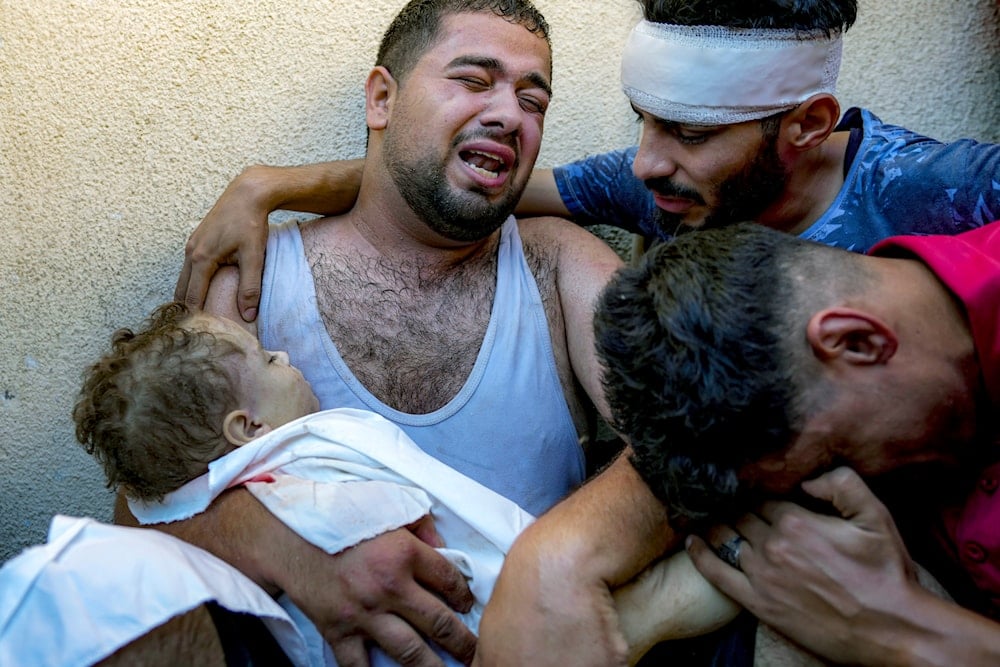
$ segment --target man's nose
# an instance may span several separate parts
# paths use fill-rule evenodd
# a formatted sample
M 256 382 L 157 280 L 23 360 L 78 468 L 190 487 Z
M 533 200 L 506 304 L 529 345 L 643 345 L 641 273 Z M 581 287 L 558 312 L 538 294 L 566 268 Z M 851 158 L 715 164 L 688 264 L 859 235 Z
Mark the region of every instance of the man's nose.
M 634 175 L 642 181 L 672 176 L 677 171 L 677 164 L 672 155 L 672 149 L 670 137 L 665 133 L 645 124 L 643 129 L 638 149 L 632 167 Z
M 498 87 L 491 92 L 486 101 L 486 107 L 480 115 L 480 121 L 484 126 L 498 127 L 508 134 L 517 133 L 521 128 L 525 111 L 522 107 L 515 91 L 502 87 Z

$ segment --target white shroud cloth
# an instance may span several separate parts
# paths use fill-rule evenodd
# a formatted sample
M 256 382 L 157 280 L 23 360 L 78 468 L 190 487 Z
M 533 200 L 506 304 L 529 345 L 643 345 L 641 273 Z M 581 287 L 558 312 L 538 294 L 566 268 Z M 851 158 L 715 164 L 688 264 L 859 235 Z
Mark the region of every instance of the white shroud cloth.
M 92 665 L 171 618 L 212 600 L 228 610 L 259 616 L 294 664 L 309 664 L 306 642 L 281 606 L 242 573 L 207 552 L 158 531 L 107 525 L 91 519 L 56 515 L 51 522 L 47 544 L 29 548 L 0 568 L 0 665 L 7 667 L 71 667 Z
M 405 526 L 430 513 L 448 548 L 441 550 L 466 574 L 477 604 L 462 619 L 476 632 L 483 605 L 489 598 L 504 557 L 514 539 L 534 518 L 510 501 L 429 456 L 392 423 L 373 413 L 350 409 L 337 409 L 309 415 L 267 434 L 212 463 L 209 472 L 166 497 L 162 503 L 129 503 L 134 513 L 144 524 L 179 520 L 203 511 L 224 489 L 243 484 L 278 517 L 306 539 L 332 554 L 385 531 Z M 330 650 L 312 624 L 286 599 L 284 608 L 240 572 L 206 552 L 158 531 L 106 525 L 92 520 L 57 516 L 52 523 L 47 544 L 27 550 L 0 569 L 0 666 L 90 665 L 172 618 L 212 599 L 231 610 L 260 616 L 295 665 L 335 664 Z M 382 652 L 372 651 L 373 665 L 393 664 Z M 441 654 L 449 665 L 456 661 Z
M 465 574 L 476 601 L 472 610 L 460 617 L 476 633 L 483 606 L 489 598 L 505 556 L 515 538 L 534 518 L 511 501 L 458 472 L 424 452 L 396 425 L 373 412 L 343 408 L 312 414 L 292 422 L 242 446 L 210 464 L 209 472 L 165 497 L 162 503 L 129 502 L 134 515 L 144 524 L 182 520 L 206 509 L 212 500 L 228 488 L 242 484 L 276 516 L 305 539 L 332 554 L 387 531 L 406 526 L 429 514 L 448 548 L 440 550 Z M 313 627 L 301 627 L 314 650 L 326 650 Z M 303 617 L 289 604 L 289 612 L 301 622 Z M 470 448 L 475 447 L 475 435 L 470 433 Z M 326 664 L 333 659 L 327 649 Z

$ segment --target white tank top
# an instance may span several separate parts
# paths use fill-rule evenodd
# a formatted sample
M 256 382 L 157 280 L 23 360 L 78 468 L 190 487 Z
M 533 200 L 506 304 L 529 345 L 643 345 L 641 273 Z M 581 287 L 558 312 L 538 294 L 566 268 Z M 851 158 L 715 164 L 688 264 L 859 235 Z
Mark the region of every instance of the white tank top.
M 516 222 L 512 217 L 503 224 L 499 246 L 497 286 L 490 321 L 471 373 L 457 395 L 435 412 L 424 414 L 403 413 L 381 402 L 363 386 L 347 366 L 327 332 L 316 305 L 315 286 L 296 221 L 272 226 L 268 242 L 258 327 L 260 341 L 266 349 L 287 350 L 292 363 L 300 368 L 318 396 L 321 409 L 348 407 L 371 410 L 398 424 L 425 452 L 515 502 L 531 514 L 541 514 L 579 485 L 585 474 L 583 453 L 558 375 L 543 304 L 534 278 L 525 260 Z

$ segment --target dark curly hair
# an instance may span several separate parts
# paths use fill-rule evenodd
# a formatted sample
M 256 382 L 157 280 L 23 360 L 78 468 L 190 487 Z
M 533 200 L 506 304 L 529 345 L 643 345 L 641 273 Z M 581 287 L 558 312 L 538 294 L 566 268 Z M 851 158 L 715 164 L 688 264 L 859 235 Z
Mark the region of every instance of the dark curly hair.
M 857 0 L 639 0 L 645 18 L 652 22 L 682 25 L 710 25 L 741 28 L 791 29 L 805 31 L 822 30 L 829 34 L 835 32 L 846 32 L 855 22 L 857 15 Z
M 544 39 L 551 49 L 548 25 L 543 16 L 529 0 L 411 0 L 396 16 L 384 34 L 378 52 L 375 65 L 385 66 L 397 80 L 402 81 L 422 55 L 437 41 L 442 21 L 447 16 L 461 13 L 490 12 L 510 22 L 521 26 Z
M 225 415 L 237 406 L 233 383 L 222 361 L 227 355 L 239 352 L 235 346 L 205 331 L 189 327 L 193 313 L 181 302 L 170 302 L 157 308 L 138 332 L 123 328 L 113 333 L 111 350 L 85 371 L 83 385 L 73 411 L 77 440 L 102 464 L 109 488 L 121 488 L 128 496 L 143 500 L 157 500 L 207 470 L 207 464 L 229 448 L 221 432 Z
M 596 345 L 603 367 L 603 382 L 616 428 L 633 447 L 632 464 L 668 508 L 674 521 L 700 521 L 727 511 L 746 492 L 736 474 L 743 465 L 788 445 L 796 429 L 794 377 L 782 351 L 788 320 L 781 304 L 792 304 L 787 280 L 787 258 L 793 237 L 747 222 L 727 228 L 697 232 L 654 247 L 633 267 L 622 268 L 603 291 L 595 317 Z

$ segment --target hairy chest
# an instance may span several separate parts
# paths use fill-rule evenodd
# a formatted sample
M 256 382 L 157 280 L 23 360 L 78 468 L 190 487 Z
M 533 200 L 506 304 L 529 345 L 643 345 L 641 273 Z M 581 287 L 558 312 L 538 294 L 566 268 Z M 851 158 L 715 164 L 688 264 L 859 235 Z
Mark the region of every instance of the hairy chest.
M 495 248 L 468 262 L 443 270 L 397 263 L 307 244 L 306 248 L 316 290 L 318 308 L 327 331 L 347 365 L 363 385 L 382 402 L 398 410 L 414 414 L 431 412 L 447 404 L 460 390 L 472 372 L 490 321 L 497 283 L 497 254 Z M 561 327 L 553 271 L 548 261 L 534 253 L 526 253 L 537 279 L 550 324 L 554 321 Z

